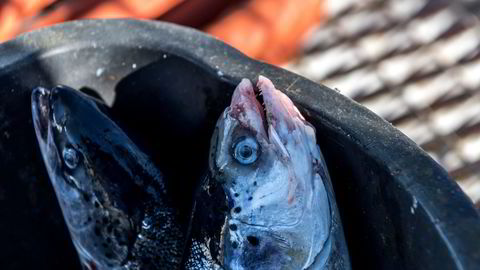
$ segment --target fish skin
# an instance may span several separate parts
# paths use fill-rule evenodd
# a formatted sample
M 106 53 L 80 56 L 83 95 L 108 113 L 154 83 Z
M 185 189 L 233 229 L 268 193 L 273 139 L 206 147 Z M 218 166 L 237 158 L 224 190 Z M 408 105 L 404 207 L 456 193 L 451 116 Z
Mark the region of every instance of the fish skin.
M 34 126 L 37 138 L 45 164 L 72 239 L 84 268 L 91 269 L 177 269 L 180 265 L 185 247 L 185 230 L 178 222 L 178 213 L 170 204 L 161 173 L 116 124 L 103 113 L 100 106 L 89 97 L 80 92 L 65 86 L 58 86 L 50 90 L 43 88 L 36 88 L 32 93 L 31 101 Z
M 209 181 L 213 178 L 209 175 L 202 181 L 195 197 L 195 204 L 192 213 L 192 219 L 189 248 L 186 250 L 184 263 L 182 269 L 189 270 L 217 270 L 224 269 L 218 261 L 219 254 L 221 247 L 221 234 L 225 221 L 225 214 L 229 209 L 223 189 L 217 182 Z
M 316 140 L 314 128 L 303 117 L 288 97 L 274 87 L 270 79 L 260 76 L 257 85 L 264 102 L 265 109 L 258 101 L 252 83 L 247 79 L 243 79 L 234 91 L 231 103 L 219 118 L 211 141 L 210 158 L 210 175 L 200 187 L 195 213 L 193 217 L 190 252 L 186 259 L 185 269 L 193 270 L 210 269 L 350 269 L 348 254 L 326 166 Z M 247 165 L 238 163 L 232 152 L 236 142 L 245 138 L 252 138 L 257 142 L 259 155 L 256 161 Z M 217 203 L 213 205 L 204 202 L 211 200 Z

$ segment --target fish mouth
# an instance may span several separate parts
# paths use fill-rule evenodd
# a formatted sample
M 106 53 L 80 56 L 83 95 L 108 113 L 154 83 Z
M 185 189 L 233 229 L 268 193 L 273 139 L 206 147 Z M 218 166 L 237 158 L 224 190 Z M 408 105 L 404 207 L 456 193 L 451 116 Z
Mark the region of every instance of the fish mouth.
M 32 115 L 33 122 L 35 129 L 36 134 L 38 139 L 42 141 L 42 143 L 46 143 L 48 136 L 48 132 L 50 120 L 50 103 L 51 91 L 45 88 L 38 87 L 33 90 L 31 97 Z
M 243 126 L 248 127 L 256 132 L 256 134 L 266 138 L 270 141 L 282 142 L 284 144 L 288 141 L 290 133 L 297 128 L 298 119 L 303 123 L 305 120 L 293 103 L 285 94 L 275 88 L 272 82 L 267 78 L 260 75 L 255 89 L 249 79 L 243 79 L 235 91 L 232 98 L 230 114 L 240 122 Z

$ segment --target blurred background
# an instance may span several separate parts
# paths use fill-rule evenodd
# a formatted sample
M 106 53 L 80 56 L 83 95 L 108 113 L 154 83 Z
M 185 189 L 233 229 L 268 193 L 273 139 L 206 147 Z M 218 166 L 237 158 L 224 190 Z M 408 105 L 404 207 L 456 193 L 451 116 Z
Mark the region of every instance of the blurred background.
M 364 105 L 400 129 L 448 170 L 451 176 L 480 208 L 480 20 L 480 0 L 234 0 L 10 0 L 0 0 L 0 42 L 4 42 L 26 31 L 70 20 L 94 18 L 142 18 L 172 22 L 196 28 L 218 37 L 251 57 L 280 66 L 332 88 Z

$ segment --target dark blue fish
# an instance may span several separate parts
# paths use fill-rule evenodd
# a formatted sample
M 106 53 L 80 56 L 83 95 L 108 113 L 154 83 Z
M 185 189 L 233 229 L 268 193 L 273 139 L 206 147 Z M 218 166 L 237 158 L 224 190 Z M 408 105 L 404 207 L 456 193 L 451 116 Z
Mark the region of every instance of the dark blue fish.
M 89 97 L 76 90 L 61 85 L 50 90 L 38 88 L 32 92 L 32 113 L 35 130 L 44 161 L 72 239 L 83 265 L 88 269 L 176 269 L 181 262 L 185 244 L 184 230 L 180 224 L 177 211 L 170 206 L 162 174 L 115 123 L 100 110 L 100 106 Z

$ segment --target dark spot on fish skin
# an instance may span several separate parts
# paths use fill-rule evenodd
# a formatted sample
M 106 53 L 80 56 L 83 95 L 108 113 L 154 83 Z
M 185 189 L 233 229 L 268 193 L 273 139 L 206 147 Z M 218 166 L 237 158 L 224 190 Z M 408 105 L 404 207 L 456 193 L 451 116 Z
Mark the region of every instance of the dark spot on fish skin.
M 98 200 L 97 202 L 96 200 L 94 204 L 95 208 L 99 208 L 100 206 L 98 202 Z
M 247 199 L 250 201 L 254 198 L 251 196 Z
M 239 213 L 241 212 L 241 207 L 235 207 L 234 210 L 234 212 L 238 214 Z
M 231 224 L 230 226 L 230 230 L 235 231 L 237 230 L 237 225 L 235 224 Z
M 257 186 L 257 182 L 255 180 L 253 183 L 254 186 Z
M 257 237 L 253 236 L 247 236 L 247 241 L 253 246 L 258 246 L 259 244 L 259 239 Z
M 97 225 L 96 227 L 95 225 L 94 232 L 96 236 L 100 236 L 101 232 L 100 233 L 100 229 Z
M 147 265 L 151 264 L 151 259 L 149 258 L 142 258 L 141 260 L 143 265 Z
M 83 193 L 83 197 L 86 202 L 89 202 L 91 197 L 89 194 L 85 193 Z
M 91 222 L 92 220 L 92 218 L 90 216 L 87 218 L 87 222 Z
M 106 251 L 105 256 L 109 259 L 113 258 L 113 254 L 111 252 L 107 252 Z
M 103 224 L 107 224 L 108 222 L 108 218 L 107 217 L 103 217 L 102 220 Z
M 107 231 L 108 233 L 112 233 L 113 229 L 113 225 L 111 224 L 110 223 L 107 227 Z
M 235 241 L 232 242 L 232 246 L 235 250 L 238 246 L 238 243 Z
M 234 193 L 234 196 L 237 197 L 240 195 L 238 193 Z

